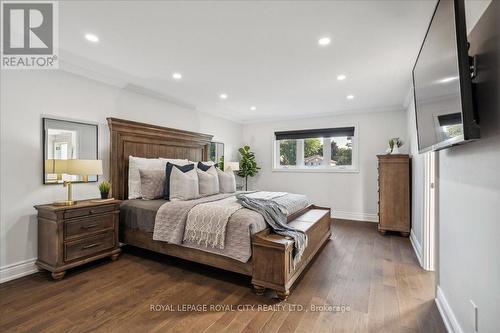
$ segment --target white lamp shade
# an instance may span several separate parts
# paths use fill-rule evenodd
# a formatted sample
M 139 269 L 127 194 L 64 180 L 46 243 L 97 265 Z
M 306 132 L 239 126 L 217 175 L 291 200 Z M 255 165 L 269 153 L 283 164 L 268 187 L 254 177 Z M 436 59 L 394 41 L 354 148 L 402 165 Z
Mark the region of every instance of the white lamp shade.
M 239 171 L 239 162 L 225 162 L 224 165 L 225 169 L 224 171 L 232 170 L 233 171 Z
M 45 172 L 48 174 L 59 174 L 78 175 L 82 176 L 95 175 L 102 175 L 103 171 L 102 166 L 102 160 L 84 160 L 72 159 L 70 160 L 45 160 Z

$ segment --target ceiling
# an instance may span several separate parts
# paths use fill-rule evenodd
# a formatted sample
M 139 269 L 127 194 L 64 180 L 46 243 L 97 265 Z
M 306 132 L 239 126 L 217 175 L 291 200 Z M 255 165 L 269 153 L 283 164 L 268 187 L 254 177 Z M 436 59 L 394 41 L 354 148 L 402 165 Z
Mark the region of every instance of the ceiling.
M 392 109 L 402 109 L 411 84 L 411 71 L 435 5 L 435 1 L 192 1 L 63 1 L 59 7 L 61 68 L 113 83 L 128 89 L 155 96 L 185 107 L 239 121 L 255 121 L 269 119 Z M 101 40 L 97 43 L 91 43 L 84 38 L 85 33 L 94 33 Z M 331 37 L 332 43 L 325 47 L 318 46 L 318 39 L 325 36 Z M 182 73 L 182 80 L 171 79 L 174 72 Z M 341 82 L 336 79 L 340 73 L 348 77 Z M 219 98 L 221 92 L 229 95 L 225 101 Z M 351 101 L 345 97 L 351 94 L 355 96 Z

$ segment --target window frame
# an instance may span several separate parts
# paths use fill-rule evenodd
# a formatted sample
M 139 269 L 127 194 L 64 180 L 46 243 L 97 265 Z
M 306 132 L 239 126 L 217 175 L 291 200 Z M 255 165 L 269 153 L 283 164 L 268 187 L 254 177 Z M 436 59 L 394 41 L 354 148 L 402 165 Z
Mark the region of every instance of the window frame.
M 278 139 L 276 140 L 275 132 L 297 130 L 313 130 L 317 128 L 285 128 L 273 129 L 272 134 L 272 172 L 293 172 L 316 173 L 359 173 L 359 127 L 357 123 L 350 123 L 346 124 L 337 124 L 331 127 L 354 127 L 354 136 L 352 136 L 352 166 L 332 166 L 328 165 L 314 166 L 304 166 L 303 161 L 304 157 L 303 144 L 304 139 L 296 139 L 302 143 L 297 142 L 297 148 L 301 148 L 303 152 L 297 152 L 297 165 L 293 166 L 281 166 L 279 162 L 280 153 L 279 152 L 280 148 Z M 302 164 L 299 162 L 302 159 Z

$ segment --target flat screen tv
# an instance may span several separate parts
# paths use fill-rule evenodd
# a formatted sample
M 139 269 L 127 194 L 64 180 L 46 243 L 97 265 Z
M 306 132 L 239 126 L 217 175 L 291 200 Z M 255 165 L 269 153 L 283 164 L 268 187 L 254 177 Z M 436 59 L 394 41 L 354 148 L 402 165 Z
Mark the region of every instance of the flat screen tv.
M 437 4 L 413 70 L 413 83 L 419 152 L 438 150 L 452 146 L 465 143 L 479 138 L 479 125 L 474 112 L 473 91 L 471 76 L 471 62 L 468 52 L 468 48 L 465 15 L 464 0 L 440 0 Z

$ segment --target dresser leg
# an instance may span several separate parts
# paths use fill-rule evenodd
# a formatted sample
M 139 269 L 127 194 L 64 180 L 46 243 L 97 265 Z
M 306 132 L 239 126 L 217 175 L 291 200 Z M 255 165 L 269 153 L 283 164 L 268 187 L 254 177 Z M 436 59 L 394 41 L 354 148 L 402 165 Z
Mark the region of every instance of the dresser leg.
M 60 272 L 52 272 L 51 275 L 54 280 L 59 280 L 63 279 L 63 278 L 65 275 L 66 271 L 62 271 Z
M 408 232 L 401 232 L 401 236 L 406 237 L 407 237 L 411 234 Z
M 116 261 L 119 257 L 120 253 L 116 253 L 110 256 L 110 257 L 112 261 Z
M 287 299 L 289 295 L 289 291 L 276 291 L 277 296 L 280 300 L 281 301 L 286 301 L 286 299 Z
M 254 284 L 253 286 L 254 292 L 255 290 L 256 295 L 261 296 L 264 294 L 266 288 L 261 286 L 259 286 Z

